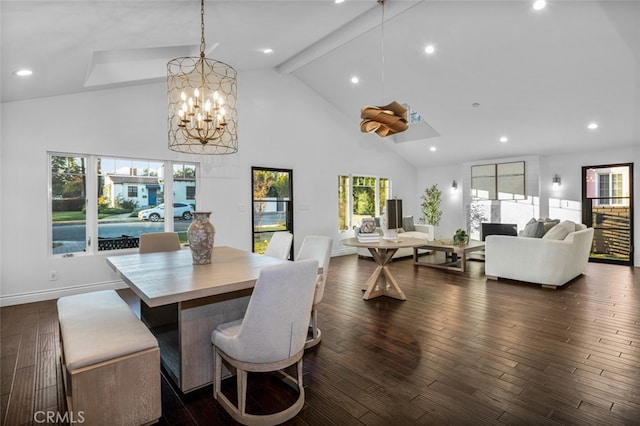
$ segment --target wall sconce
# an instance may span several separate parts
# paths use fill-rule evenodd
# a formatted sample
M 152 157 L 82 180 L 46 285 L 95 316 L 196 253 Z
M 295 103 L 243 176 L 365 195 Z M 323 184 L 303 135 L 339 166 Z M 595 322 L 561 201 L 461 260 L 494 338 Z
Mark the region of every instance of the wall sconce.
M 559 175 L 557 174 L 555 174 L 552 179 L 552 187 L 555 189 L 559 188 L 561 185 L 561 179 Z
M 457 181 L 455 180 L 454 179 L 451 186 L 451 190 L 454 191 L 456 191 L 458 187 Z

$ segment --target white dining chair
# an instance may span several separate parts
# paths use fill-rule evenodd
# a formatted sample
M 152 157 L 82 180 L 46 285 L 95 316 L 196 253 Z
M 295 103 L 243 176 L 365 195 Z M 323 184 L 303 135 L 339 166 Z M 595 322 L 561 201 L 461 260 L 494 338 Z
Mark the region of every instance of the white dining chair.
M 268 245 L 263 255 L 265 255 L 278 258 L 287 260 L 289 257 L 293 240 L 293 236 L 290 232 L 286 231 L 282 231 L 273 233 Z
M 318 327 L 317 313 L 319 304 L 323 297 L 329 266 L 332 243 L 332 238 L 325 236 L 313 235 L 305 236 L 295 261 L 310 259 L 314 259 L 318 261 L 319 266 L 323 270 L 317 275 L 315 296 L 309 325 L 310 329 L 310 336 L 305 344 L 305 349 L 317 345 L 321 339 L 321 331 Z
M 179 238 L 177 232 L 158 232 L 154 233 L 146 233 L 140 234 L 139 241 L 139 253 L 148 253 L 168 251 L 175 251 L 181 249 Z
M 265 267 L 260 271 L 251 296 L 243 319 L 219 325 L 212 333 L 211 338 L 214 354 L 214 397 L 235 420 L 243 424 L 262 425 L 273 425 L 282 423 L 296 416 L 304 404 L 304 396 L 302 363 L 311 309 L 313 303 L 318 265 L 316 260 L 310 259 L 306 261 L 291 262 Z M 296 385 L 299 394 L 297 400 L 287 408 L 276 413 L 262 415 L 247 413 L 246 407 L 247 397 L 247 372 L 279 372 L 287 382 Z M 237 392 L 237 405 L 233 404 L 221 390 L 222 372 L 222 362 L 236 370 Z M 281 370 L 297 363 L 297 373 L 295 378 Z

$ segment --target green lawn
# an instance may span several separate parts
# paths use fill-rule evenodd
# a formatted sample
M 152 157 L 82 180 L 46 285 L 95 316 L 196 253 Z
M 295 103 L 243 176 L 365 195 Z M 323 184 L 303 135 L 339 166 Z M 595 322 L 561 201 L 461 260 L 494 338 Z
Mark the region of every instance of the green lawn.
M 52 222 L 78 221 L 84 221 L 86 218 L 85 212 L 79 211 L 63 211 L 61 212 L 52 212 Z M 99 220 L 108 217 L 113 215 L 111 214 L 105 214 L 101 213 L 97 215 Z

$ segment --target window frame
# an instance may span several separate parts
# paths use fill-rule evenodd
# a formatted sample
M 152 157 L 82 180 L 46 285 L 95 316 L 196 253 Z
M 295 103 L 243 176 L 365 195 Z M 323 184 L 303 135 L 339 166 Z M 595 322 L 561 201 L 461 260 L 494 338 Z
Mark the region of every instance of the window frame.
M 471 198 L 474 200 L 495 200 L 499 201 L 520 200 L 526 199 L 526 161 L 515 161 L 511 162 L 483 164 L 471 165 Z M 516 191 L 521 189 L 521 194 L 516 192 L 505 192 L 504 187 L 507 181 L 513 181 L 516 179 L 521 180 L 521 186 L 519 181 Z M 522 174 L 518 173 L 500 173 L 500 169 L 507 169 L 514 166 L 522 166 Z M 489 174 L 479 174 L 474 177 L 474 169 L 480 172 L 480 170 L 493 171 Z M 478 195 L 482 189 L 488 189 L 488 197 L 483 197 Z M 489 185 L 479 186 L 478 181 L 482 179 Z M 510 197 L 503 196 L 510 193 Z
M 99 160 L 104 159 L 138 162 L 161 163 L 164 170 L 173 170 L 173 164 L 183 164 L 193 166 L 195 170 L 195 181 L 196 201 L 199 193 L 201 163 L 192 161 L 179 161 L 107 155 L 52 151 L 47 151 L 47 187 L 48 200 L 47 219 L 48 223 L 47 250 L 49 257 L 54 258 L 100 255 L 116 252 L 124 252 L 137 250 L 131 249 L 99 250 L 99 226 L 100 220 L 98 216 L 98 186 L 100 182 L 99 175 Z M 84 240 L 85 244 L 83 251 L 74 251 L 66 253 L 54 253 L 53 242 L 53 202 L 55 195 L 53 191 L 53 184 L 52 161 L 54 157 L 84 158 L 86 163 L 85 176 L 85 216 L 84 220 L 85 230 Z M 160 177 L 163 181 L 164 187 L 164 200 L 165 206 L 164 231 L 174 231 L 173 205 L 174 201 L 173 186 L 174 180 L 173 173 L 169 172 Z
M 354 202 L 353 198 L 354 190 L 354 181 L 356 178 L 375 179 L 374 200 L 374 204 L 375 210 L 372 217 L 380 217 L 382 213 L 382 209 L 386 204 L 386 200 L 392 195 L 392 180 L 387 177 L 383 177 L 365 174 L 340 174 L 338 177 L 338 232 L 348 232 L 358 225 L 354 221 Z M 345 195 L 343 189 L 345 179 L 348 185 L 345 204 L 340 202 L 340 197 Z M 387 191 L 386 198 L 382 199 L 381 192 L 381 188 L 386 188 Z M 341 230 L 341 223 L 345 223 L 346 228 Z M 346 213 L 341 210 L 346 208 Z M 386 185 L 380 184 L 384 181 Z M 342 219 L 344 216 L 345 220 Z

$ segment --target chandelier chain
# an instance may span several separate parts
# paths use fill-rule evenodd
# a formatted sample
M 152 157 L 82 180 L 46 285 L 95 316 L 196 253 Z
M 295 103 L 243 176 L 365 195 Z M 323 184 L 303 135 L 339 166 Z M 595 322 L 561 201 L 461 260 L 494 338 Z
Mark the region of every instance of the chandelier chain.
M 380 69 L 380 86 L 381 90 L 382 102 L 384 103 L 385 99 L 384 86 L 384 31 L 385 9 L 385 0 L 378 0 L 378 2 L 382 7 L 380 31 L 381 35 L 381 41 L 380 60 L 381 64 Z
M 200 51 L 200 55 L 203 59 L 205 56 L 206 44 L 205 40 L 205 36 L 204 15 L 204 0 L 201 0 L 201 34 Z

